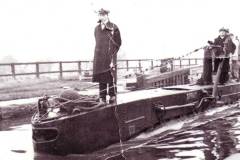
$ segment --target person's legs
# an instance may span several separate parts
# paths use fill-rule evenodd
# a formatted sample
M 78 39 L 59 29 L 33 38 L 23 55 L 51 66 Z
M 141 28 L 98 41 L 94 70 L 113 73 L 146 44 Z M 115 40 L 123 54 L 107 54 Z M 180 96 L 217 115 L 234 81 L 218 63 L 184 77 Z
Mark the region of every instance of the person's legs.
M 106 102 L 107 88 L 107 83 L 99 83 L 99 96 L 100 100 L 101 100 L 105 102 Z
M 111 75 L 112 81 L 108 83 L 109 87 L 108 85 L 108 93 L 110 97 L 109 102 L 111 104 L 116 102 L 116 98 L 117 90 L 116 83 L 114 78 L 114 74 L 113 76 L 114 73 L 111 73 Z
M 110 80 L 108 84 L 108 93 L 110 97 L 109 101 L 110 105 L 111 103 L 115 103 L 116 101 L 117 88 L 116 85 L 116 70 L 112 70 L 109 72 L 110 78 Z
M 112 82 L 109 83 L 109 88 L 108 92 L 110 97 L 116 96 L 116 85 Z
M 108 89 L 109 93 L 108 91 L 110 97 L 109 102 L 110 104 L 115 103 L 116 103 L 116 98 L 117 88 L 115 83 L 114 82 L 110 82 L 112 83 L 109 83 L 109 91 Z
M 217 73 L 218 68 L 219 64 L 221 61 L 221 59 L 219 58 L 215 58 L 214 61 L 214 72 Z
M 229 79 L 229 71 L 230 67 L 229 62 L 229 58 L 225 58 L 224 60 L 223 58 L 223 64 L 222 71 L 220 77 L 220 83 L 222 84 L 226 83 Z

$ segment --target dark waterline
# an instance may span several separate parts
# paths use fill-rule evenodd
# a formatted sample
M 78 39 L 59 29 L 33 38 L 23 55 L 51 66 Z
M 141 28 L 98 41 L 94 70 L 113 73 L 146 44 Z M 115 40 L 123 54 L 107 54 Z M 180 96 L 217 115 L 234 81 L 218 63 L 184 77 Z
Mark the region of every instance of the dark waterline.
M 187 160 L 199 160 L 203 159 L 207 160 L 224 159 L 229 156 L 240 152 L 240 108 L 238 104 L 234 104 L 234 105 L 211 109 L 203 113 L 167 122 L 163 125 L 158 127 L 151 131 L 149 131 L 139 135 L 139 136 L 124 143 L 122 147 L 118 144 L 113 145 L 105 149 L 86 155 L 79 155 L 75 154 L 64 156 L 59 156 L 44 154 L 38 154 L 33 152 L 31 136 L 31 132 L 30 117 L 22 119 L 7 121 L 0 121 L 0 154 L 1 160 L 62 160 L 102 160 L 106 159 L 111 160 L 119 160 L 123 159 L 132 160 L 164 160 L 169 159 L 176 160 L 180 159 Z M 125 150 L 121 153 L 121 149 Z M 240 155 L 239 157 L 236 159 L 240 159 Z

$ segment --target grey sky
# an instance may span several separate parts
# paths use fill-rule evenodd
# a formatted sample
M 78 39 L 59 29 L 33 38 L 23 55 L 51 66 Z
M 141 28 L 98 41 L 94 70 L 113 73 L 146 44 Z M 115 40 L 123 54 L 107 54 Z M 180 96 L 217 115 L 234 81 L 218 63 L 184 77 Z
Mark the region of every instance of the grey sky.
M 122 36 L 123 44 L 119 54 L 124 55 L 128 58 L 153 58 L 176 57 L 192 50 L 206 44 L 206 40 L 211 40 L 218 35 L 218 29 L 223 26 L 227 27 L 236 35 L 240 35 L 240 23 L 238 22 L 239 10 L 239 4 L 238 0 L 117 0 L 20 0 L 2 0 L 0 3 L 0 59 L 7 55 L 11 55 L 20 61 L 55 60 L 73 60 L 90 59 L 93 57 L 94 43 L 93 31 L 97 21 L 97 15 L 93 12 L 102 7 L 110 10 L 110 19 L 119 26 Z M 200 56 L 200 52 L 192 56 Z

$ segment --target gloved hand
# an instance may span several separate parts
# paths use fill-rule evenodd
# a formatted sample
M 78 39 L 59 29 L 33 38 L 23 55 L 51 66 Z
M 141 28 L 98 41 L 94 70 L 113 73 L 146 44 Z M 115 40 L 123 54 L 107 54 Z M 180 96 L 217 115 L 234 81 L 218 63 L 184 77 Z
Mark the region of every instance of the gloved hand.
M 207 41 L 208 44 L 213 45 L 214 43 L 213 42 L 209 40 L 210 41 Z

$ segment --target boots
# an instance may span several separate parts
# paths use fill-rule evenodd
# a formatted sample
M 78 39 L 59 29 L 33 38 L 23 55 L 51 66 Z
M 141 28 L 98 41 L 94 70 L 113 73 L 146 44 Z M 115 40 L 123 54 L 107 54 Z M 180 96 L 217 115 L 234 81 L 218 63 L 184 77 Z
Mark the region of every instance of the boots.
M 109 100 L 109 104 L 115 104 L 116 102 L 116 96 L 111 96 Z M 104 105 L 108 104 L 107 103 L 106 99 L 104 98 L 99 98 L 99 104 Z
M 106 98 L 99 98 L 99 104 L 104 105 L 108 104 L 106 102 Z
M 109 100 L 109 104 L 113 104 L 116 103 L 116 96 L 111 96 Z

